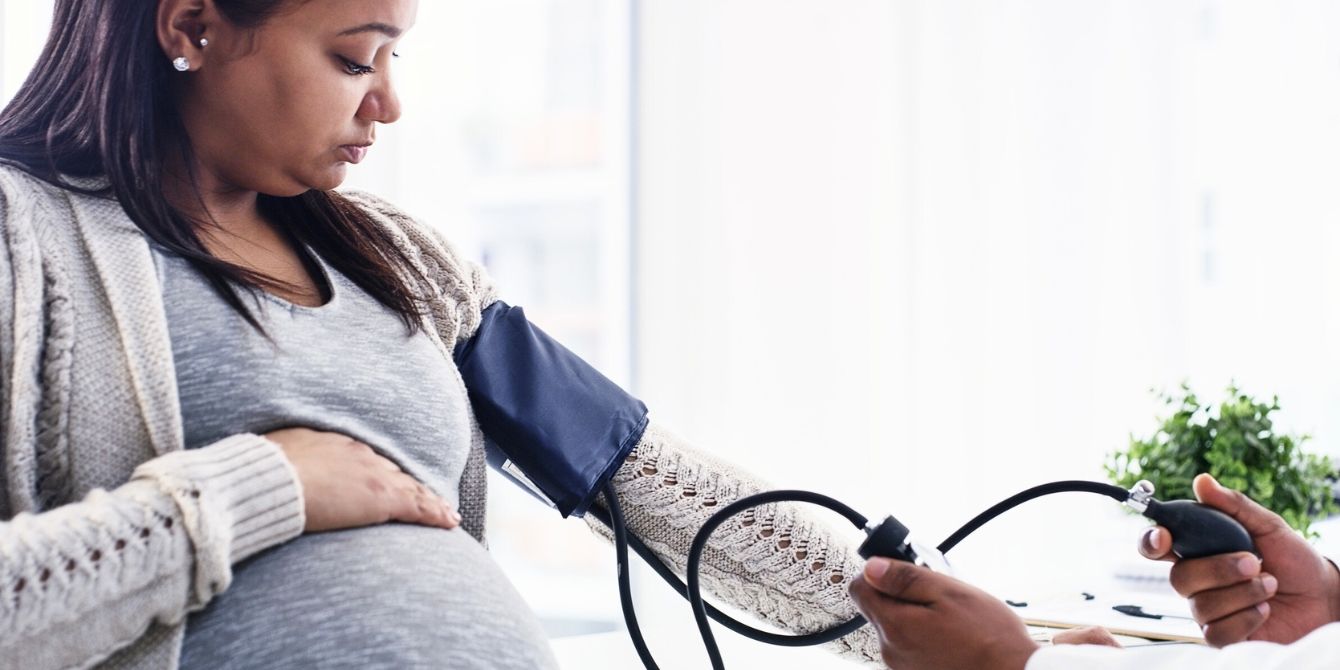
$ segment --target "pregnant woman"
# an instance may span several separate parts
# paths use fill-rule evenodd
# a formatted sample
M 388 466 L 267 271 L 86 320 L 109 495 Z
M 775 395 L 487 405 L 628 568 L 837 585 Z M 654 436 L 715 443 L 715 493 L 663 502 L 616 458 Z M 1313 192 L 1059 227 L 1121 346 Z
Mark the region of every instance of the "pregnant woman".
M 397 40 L 415 23 L 415 0 L 56 0 L 52 33 L 36 67 L 0 119 L 0 667 L 49 668 L 379 667 L 550 668 L 555 663 L 535 618 L 483 547 L 485 440 L 455 353 L 473 341 L 497 296 L 480 268 L 457 255 L 445 239 L 374 196 L 333 191 L 374 142 L 377 127 L 401 116 L 392 78 Z M 785 630 L 812 633 L 856 614 L 845 588 L 861 568 L 850 547 L 786 506 L 768 506 L 723 525 L 705 554 L 704 585 L 717 596 Z M 714 510 L 765 485 L 691 447 L 653 421 L 630 434 L 631 449 L 612 465 L 614 490 L 634 531 L 681 573 L 692 534 Z M 856 661 L 879 662 L 878 642 L 868 627 L 829 646 Z

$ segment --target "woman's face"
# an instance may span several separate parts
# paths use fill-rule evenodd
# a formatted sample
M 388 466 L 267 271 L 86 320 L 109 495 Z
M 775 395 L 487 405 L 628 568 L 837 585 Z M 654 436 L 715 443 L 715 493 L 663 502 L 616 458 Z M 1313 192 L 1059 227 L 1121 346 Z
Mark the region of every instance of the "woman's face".
M 400 115 L 400 104 L 392 84 L 393 52 L 400 36 L 414 24 L 418 0 L 308 0 L 291 3 L 256 30 L 240 30 L 217 18 L 203 25 L 209 45 L 186 54 L 192 61 L 192 71 L 175 75 L 183 78 L 181 111 L 192 146 L 203 168 L 226 187 L 280 196 L 294 196 L 310 189 L 330 190 L 344 181 L 348 164 L 360 161 L 375 137 L 377 123 L 393 123 Z M 205 18 L 213 9 L 206 4 Z

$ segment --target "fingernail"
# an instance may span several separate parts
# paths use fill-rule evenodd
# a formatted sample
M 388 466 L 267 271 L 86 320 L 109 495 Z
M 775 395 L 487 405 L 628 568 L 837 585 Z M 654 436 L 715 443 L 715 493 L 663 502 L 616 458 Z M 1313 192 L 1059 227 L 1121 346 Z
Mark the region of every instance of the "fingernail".
M 1255 557 L 1247 556 L 1239 560 L 1239 572 L 1244 576 L 1253 576 L 1259 571 L 1259 561 Z
M 460 523 L 463 517 L 456 511 L 452 510 L 450 513 L 451 517 L 456 523 Z
M 880 580 L 888 570 L 891 564 L 889 559 L 881 557 L 872 557 L 867 562 L 865 568 L 865 573 L 867 580 Z
M 1273 596 L 1277 590 L 1278 586 L 1278 580 L 1272 575 L 1267 575 L 1262 578 L 1262 584 L 1268 596 Z
M 1262 602 L 1257 605 L 1256 608 L 1260 614 L 1264 617 L 1268 617 L 1270 612 L 1270 606 L 1268 602 Z
M 1155 555 L 1157 551 L 1157 544 L 1160 532 L 1160 528 L 1154 527 L 1147 530 L 1142 536 L 1141 542 L 1142 548 L 1147 555 Z

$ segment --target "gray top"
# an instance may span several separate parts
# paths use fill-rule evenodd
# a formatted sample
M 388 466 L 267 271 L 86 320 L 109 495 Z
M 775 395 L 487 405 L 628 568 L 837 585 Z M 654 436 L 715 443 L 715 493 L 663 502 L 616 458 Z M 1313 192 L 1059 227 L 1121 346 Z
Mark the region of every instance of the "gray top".
M 291 425 L 338 432 L 365 442 L 455 505 L 470 440 L 466 393 L 458 372 L 423 333 L 408 335 L 400 318 L 314 254 L 331 298 L 321 307 L 298 306 L 266 292 L 244 298 L 274 341 L 266 340 L 225 303 L 187 260 L 153 247 L 167 313 L 187 448 L 198 448 L 239 432 L 263 433 Z M 182 655 L 182 667 L 370 667 L 533 668 L 555 667 L 537 620 L 484 549 L 465 532 L 393 523 L 351 530 L 303 535 L 234 566 L 233 584 L 205 609 L 189 617 Z

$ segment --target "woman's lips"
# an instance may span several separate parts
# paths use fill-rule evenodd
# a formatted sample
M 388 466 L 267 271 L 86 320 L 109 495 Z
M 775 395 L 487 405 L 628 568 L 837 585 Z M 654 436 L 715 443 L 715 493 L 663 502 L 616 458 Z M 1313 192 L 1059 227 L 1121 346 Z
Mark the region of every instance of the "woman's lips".
M 343 145 L 340 148 L 344 155 L 347 162 L 354 164 L 361 162 L 368 152 L 369 146 Z

